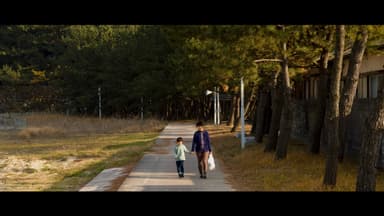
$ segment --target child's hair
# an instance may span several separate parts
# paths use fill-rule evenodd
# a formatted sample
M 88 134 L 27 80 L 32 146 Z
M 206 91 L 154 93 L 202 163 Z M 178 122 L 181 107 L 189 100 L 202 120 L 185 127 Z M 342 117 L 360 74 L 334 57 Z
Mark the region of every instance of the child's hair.
M 183 141 L 183 138 L 181 137 L 179 137 L 175 140 L 178 142 Z
M 196 123 L 196 127 L 203 126 L 203 122 L 201 121 L 200 121 Z

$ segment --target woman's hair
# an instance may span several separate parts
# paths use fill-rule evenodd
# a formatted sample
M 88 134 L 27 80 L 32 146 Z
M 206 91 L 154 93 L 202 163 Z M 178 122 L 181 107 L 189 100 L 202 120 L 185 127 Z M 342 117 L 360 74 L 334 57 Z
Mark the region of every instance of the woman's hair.
M 179 137 L 175 140 L 178 142 L 183 141 L 183 138 L 181 137 Z
M 204 126 L 202 121 L 200 121 L 196 123 L 196 127 L 203 126 Z

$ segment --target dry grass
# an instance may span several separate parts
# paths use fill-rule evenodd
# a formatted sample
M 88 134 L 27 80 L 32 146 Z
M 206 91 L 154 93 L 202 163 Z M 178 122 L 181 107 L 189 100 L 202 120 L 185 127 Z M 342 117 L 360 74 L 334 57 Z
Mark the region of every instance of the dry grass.
M 37 138 L 15 144 L 11 143 L 0 142 L 0 167 L 2 167 L 0 174 L 0 190 L 4 191 L 47 190 L 61 191 L 64 190 L 74 191 L 79 189 L 104 169 L 114 167 L 124 166 L 133 164 L 140 159 L 144 151 L 148 150 L 154 142 L 158 133 L 132 133 L 130 134 L 111 134 L 84 136 L 77 136 L 58 139 L 52 138 L 46 138 L 41 139 Z
M 22 130 L 18 133 L 18 136 L 24 139 L 27 139 L 35 137 L 50 137 L 61 136 L 64 134 L 63 130 L 58 129 L 50 127 L 40 127 L 42 128 L 34 127 L 29 127 Z
M 51 114 L 38 113 L 30 115 L 26 115 L 25 118 L 27 122 L 28 128 L 24 130 L 28 130 L 29 128 L 40 129 L 40 131 L 45 131 L 49 134 L 49 130 L 53 129 L 63 134 L 75 134 L 98 133 L 114 133 L 118 132 L 121 133 L 144 132 L 158 132 L 164 127 L 165 123 L 161 121 L 154 119 L 146 119 L 142 121 L 138 119 L 127 119 L 105 118 L 101 119 L 90 117 L 69 116 L 58 114 Z M 25 132 L 27 134 L 31 132 Z M 41 133 L 43 135 L 47 133 Z
M 264 144 L 255 144 L 250 145 L 243 150 L 240 149 L 240 141 L 233 134 L 228 133 L 224 134 L 219 134 L 212 136 L 212 140 L 215 151 L 218 158 L 224 165 L 225 170 L 230 176 L 229 180 L 238 190 L 245 191 L 355 191 L 356 178 L 357 174 L 357 164 L 349 161 L 338 165 L 337 185 L 334 187 L 324 187 L 322 183 L 325 167 L 325 157 L 322 155 L 312 155 L 306 152 L 306 146 L 298 144 L 298 142 L 292 142 L 289 147 L 288 152 L 287 159 L 279 161 L 274 160 L 274 153 L 264 153 Z M 384 173 L 380 172 L 377 178 L 377 191 L 384 191 Z
M 77 191 L 84 185 L 104 169 L 113 167 L 126 166 L 133 166 L 152 145 L 160 130 L 166 123 L 155 120 L 147 120 L 142 123 L 138 120 L 106 119 L 71 117 L 60 115 L 50 115 L 38 114 L 27 116 L 28 128 L 20 131 L 0 131 L 0 191 L 38 191 L 42 190 L 59 191 Z

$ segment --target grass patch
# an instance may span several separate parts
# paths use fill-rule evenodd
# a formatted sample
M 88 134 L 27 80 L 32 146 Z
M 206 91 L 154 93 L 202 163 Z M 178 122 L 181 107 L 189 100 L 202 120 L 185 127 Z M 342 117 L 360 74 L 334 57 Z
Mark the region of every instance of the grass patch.
M 78 170 L 73 170 L 64 175 L 62 179 L 52 185 L 47 191 L 76 191 L 78 190 L 102 171 L 102 170 L 115 167 L 129 166 L 135 163 L 143 156 L 143 152 L 147 150 L 151 146 L 152 142 L 140 142 L 140 145 L 136 145 L 135 149 L 130 148 L 133 146 L 129 146 L 127 149 L 118 152 L 100 161 L 93 163 L 88 166 Z
M 23 166 L 27 166 L 37 160 L 43 160 L 46 164 L 38 171 L 33 169 L 22 167 L 16 167 L 8 169 L 10 174 L 7 178 L 6 188 L 2 190 L 16 190 L 20 191 L 29 190 L 70 191 L 78 190 L 104 169 L 114 167 L 131 165 L 137 162 L 142 156 L 144 151 L 151 147 L 158 133 L 136 133 L 131 135 L 123 134 L 114 134 L 87 136 L 87 139 L 81 136 L 57 140 L 52 139 L 51 143 L 43 145 L 37 139 L 27 145 L 13 145 L 13 157 L 17 158 L 17 161 L 24 161 Z M 5 147 L 0 144 L 0 150 Z M 120 144 L 110 145 L 111 142 Z
M 140 141 L 142 142 L 127 143 L 121 144 L 109 145 L 104 147 L 103 149 L 106 150 L 110 150 L 123 148 L 131 146 L 140 146 L 146 143 L 148 141 Z
M 225 133 L 212 136 L 212 141 L 215 151 L 216 156 L 224 166 L 224 171 L 230 175 L 229 180 L 236 189 L 242 191 L 355 191 L 356 180 L 358 168 L 358 164 L 351 161 L 346 161 L 342 164 L 338 164 L 337 185 L 334 187 L 325 187 L 322 183 L 325 170 L 325 155 L 311 155 L 306 150 L 307 145 L 299 145 L 298 142 L 293 142 L 289 145 L 287 159 L 278 161 L 274 160 L 274 153 L 264 153 L 264 144 L 256 144 L 247 146 L 244 150 L 240 150 L 240 140 L 236 138 L 234 133 Z M 384 191 L 384 173 L 379 171 L 376 182 L 376 191 Z
M 106 118 L 100 119 L 92 117 L 70 116 L 63 115 L 57 114 L 36 113 L 36 114 L 24 116 L 27 122 L 28 127 L 33 128 L 52 128 L 61 131 L 66 134 L 75 134 L 98 133 L 115 133 L 117 132 L 122 133 L 145 132 L 157 132 L 161 131 L 165 124 L 164 122 L 154 119 L 145 119 L 143 122 L 139 119 L 128 119 Z
M 121 119 L 105 119 L 74 117 L 59 115 L 46 115 L 39 114 L 27 116 L 28 128 L 21 130 L 16 130 L 4 132 L 0 132 L 0 157 L 3 153 L 8 156 L 0 159 L 0 174 L 6 176 L 6 183 L 0 186 L 2 191 L 39 191 L 43 190 L 54 191 L 73 191 L 79 189 L 105 168 L 124 166 L 131 166 L 136 163 L 154 142 L 161 128 L 165 127 L 165 122 L 150 120 L 145 121 Z
M 18 133 L 18 136 L 24 139 L 29 139 L 35 137 L 50 137 L 61 136 L 65 133 L 64 132 L 63 130 L 50 127 L 44 127 L 38 128 L 34 127 L 30 127 L 22 130 Z

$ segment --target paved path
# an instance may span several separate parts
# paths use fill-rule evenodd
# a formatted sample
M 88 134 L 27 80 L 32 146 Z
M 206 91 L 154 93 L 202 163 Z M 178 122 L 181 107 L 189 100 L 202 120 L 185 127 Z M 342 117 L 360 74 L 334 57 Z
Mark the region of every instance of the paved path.
M 123 178 L 125 173 L 125 172 L 124 168 L 109 168 L 111 169 L 106 169 L 104 170 L 100 173 L 91 181 L 84 186 L 79 191 L 83 192 L 96 191 L 110 191 L 114 183 L 113 182 L 117 180 L 115 179 Z
M 196 156 L 188 154 L 186 156 L 186 161 L 184 162 L 185 172 L 185 178 L 179 178 L 177 174 L 175 161 L 172 152 L 177 137 L 180 136 L 184 138 L 184 143 L 190 151 L 191 147 L 191 141 L 195 128 L 193 123 L 182 123 L 178 122 L 168 124 L 156 141 L 156 143 L 153 148 L 153 152 L 145 154 L 119 188 L 118 191 L 233 191 L 234 189 L 225 181 L 223 172 L 221 171 L 220 164 L 216 163 L 216 169 L 208 172 L 208 179 L 200 179 L 198 172 Z

